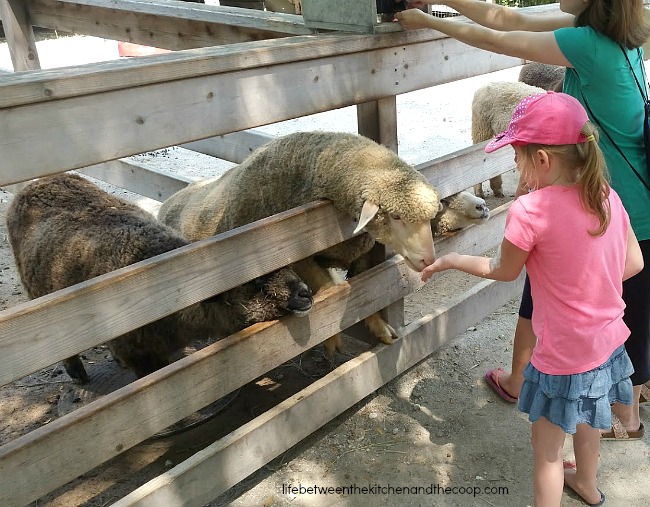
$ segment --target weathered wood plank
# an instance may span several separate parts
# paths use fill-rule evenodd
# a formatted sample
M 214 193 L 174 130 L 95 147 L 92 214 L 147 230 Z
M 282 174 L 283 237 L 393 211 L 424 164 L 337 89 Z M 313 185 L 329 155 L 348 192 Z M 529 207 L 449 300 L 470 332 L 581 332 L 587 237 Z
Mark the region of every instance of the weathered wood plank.
M 421 43 L 428 44 L 428 52 L 439 52 L 439 46 L 436 42 L 444 36 L 427 31 L 410 31 L 379 36 L 339 35 L 297 36 L 279 40 L 242 43 L 161 54 L 157 55 L 82 65 L 72 68 L 50 69 L 24 75 L 8 76 L 0 84 L 0 107 L 12 107 L 34 102 L 47 101 L 187 78 L 226 73 L 235 71 L 335 56 L 360 52 L 372 51 Z M 478 67 L 468 67 L 469 76 L 520 64 L 522 60 L 509 58 L 493 62 L 493 55 L 485 66 L 477 61 Z
M 337 243 L 352 236 L 355 224 L 348 216 L 335 210 L 331 204 L 322 201 L 297 208 L 161 255 L 0 312 L 0 386 L 178 310 Z
M 405 327 L 403 337 L 391 346 L 381 345 L 347 362 L 323 378 L 206 448 L 172 469 L 144 485 L 114 504 L 118 506 L 156 507 L 163 505 L 170 507 L 184 507 L 204 505 L 337 416 L 383 385 L 425 358 L 451 339 L 519 294 L 523 285 L 523 275 L 514 283 L 483 281 L 455 301 L 435 309 L 429 314 Z M 300 421 L 300 424 L 287 424 L 287 421 Z M 264 442 L 264 445 L 252 445 L 253 442 Z
M 33 29 L 29 21 L 29 15 L 26 4 L 18 0 L 0 0 L 0 17 L 9 49 L 11 59 L 15 71 L 22 71 L 39 69 L 40 66 Z
M 356 105 L 357 107 L 357 113 L 358 133 L 367 137 L 387 147 L 396 153 L 398 152 L 397 113 L 396 96 L 390 96 L 376 101 Z
M 149 198 L 157 200 L 162 202 L 174 193 L 184 188 L 193 180 L 181 176 L 166 174 L 143 166 L 130 161 L 121 159 L 83 168 L 79 172 Z
M 28 0 L 32 20 L 35 25 L 72 33 L 77 33 L 153 46 L 167 49 L 178 50 L 282 37 L 309 34 L 314 32 L 305 26 L 302 16 L 194 3 L 184 3 L 166 0 L 74 0 Z
M 415 166 L 439 191 L 441 195 L 445 197 L 454 193 L 470 188 L 476 183 L 485 181 L 492 177 L 514 168 L 513 155 L 511 150 L 502 150 L 489 154 L 485 154 L 484 147 L 490 141 L 470 146 Z
M 0 447 L 0 505 L 22 505 L 35 499 L 140 442 L 148 437 L 310 348 L 349 325 L 411 292 L 422 285 L 417 274 L 411 271 L 401 258 L 395 258 L 356 277 L 349 282 L 318 294 L 312 312 L 305 318 L 292 317 L 278 321 L 256 325 L 207 347 L 198 352 L 131 384 L 28 434 Z M 367 296 L 369 292 L 377 295 L 369 301 Z M 73 442 L 85 442 L 82 447 Z M 101 434 L 97 435 L 97 428 L 102 428 Z M 179 399 L 179 391 L 185 394 Z
M 184 148 L 235 163 L 240 163 L 256 149 L 274 139 L 274 136 L 253 129 L 244 131 L 231 133 L 216 137 L 184 144 L 180 146 Z
M 0 151 L 4 155 L 0 160 L 0 186 L 64 170 L 74 169 L 147 151 L 250 128 L 362 102 L 366 102 L 464 77 L 468 74 L 470 67 L 464 64 L 467 45 L 451 44 L 455 49 L 444 54 L 454 53 L 443 65 L 443 55 L 439 53 L 441 72 L 431 73 L 430 68 L 436 68 L 436 55 L 427 57 L 427 66 L 407 65 L 411 58 L 416 58 L 410 50 L 425 51 L 426 45 L 407 46 L 401 53 L 390 49 L 286 64 L 275 67 L 271 78 L 267 67 L 225 74 L 218 79 L 212 77 L 200 77 L 60 100 L 55 103 L 39 103 L 18 107 L 0 109 Z M 406 67 L 396 82 L 395 68 Z M 346 75 L 346 80 L 341 82 L 340 75 Z M 476 61 L 472 67 L 482 67 Z

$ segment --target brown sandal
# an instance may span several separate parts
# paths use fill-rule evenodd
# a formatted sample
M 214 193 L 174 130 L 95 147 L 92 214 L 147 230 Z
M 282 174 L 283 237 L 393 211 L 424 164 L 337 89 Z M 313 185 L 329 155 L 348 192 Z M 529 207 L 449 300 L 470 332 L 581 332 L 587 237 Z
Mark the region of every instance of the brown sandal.
M 639 402 L 642 403 L 650 402 L 650 381 L 641 386 L 641 390 Z
M 644 425 L 641 423 L 638 430 L 634 431 L 627 431 L 623 424 L 616 415 L 612 414 L 612 428 L 609 432 L 601 433 L 601 440 L 640 440 L 644 435 Z

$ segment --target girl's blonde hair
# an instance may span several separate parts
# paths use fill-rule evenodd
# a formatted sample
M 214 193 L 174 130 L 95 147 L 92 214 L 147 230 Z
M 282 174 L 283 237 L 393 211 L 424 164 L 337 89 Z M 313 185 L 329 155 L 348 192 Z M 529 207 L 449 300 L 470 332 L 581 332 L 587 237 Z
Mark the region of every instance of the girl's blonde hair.
M 646 20 L 643 0 L 590 0 L 586 8 L 576 17 L 576 26 L 589 26 L 629 49 L 641 47 L 650 37 L 650 26 Z
M 580 132 L 591 140 L 579 144 L 561 145 L 557 146 L 549 145 L 530 144 L 519 147 L 524 151 L 525 155 L 533 160 L 537 150 L 544 150 L 551 156 L 559 160 L 569 173 L 569 181 L 573 181 L 578 185 L 580 192 L 580 199 L 584 210 L 598 218 L 599 225 L 596 229 L 588 231 L 591 236 L 600 236 L 604 234 L 610 222 L 611 214 L 608 196 L 610 191 L 609 176 L 603 154 L 598 144 L 598 132 L 591 123 L 587 121 Z M 522 173 L 524 178 L 532 176 L 526 168 L 535 164 L 526 164 Z

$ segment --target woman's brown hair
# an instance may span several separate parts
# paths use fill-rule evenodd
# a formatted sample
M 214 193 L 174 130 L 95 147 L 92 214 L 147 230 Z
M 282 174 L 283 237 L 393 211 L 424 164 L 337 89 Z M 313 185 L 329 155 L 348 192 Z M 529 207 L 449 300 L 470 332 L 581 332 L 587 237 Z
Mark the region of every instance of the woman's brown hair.
M 586 8 L 576 19 L 576 26 L 589 26 L 629 49 L 640 47 L 650 38 L 650 25 L 646 19 L 643 0 L 590 0 Z

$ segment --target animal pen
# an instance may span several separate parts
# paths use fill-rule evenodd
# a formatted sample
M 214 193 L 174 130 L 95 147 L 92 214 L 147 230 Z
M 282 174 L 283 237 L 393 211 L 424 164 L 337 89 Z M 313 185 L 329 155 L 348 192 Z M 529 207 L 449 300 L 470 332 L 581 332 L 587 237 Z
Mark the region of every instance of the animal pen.
M 189 182 L 141 167 L 124 157 L 172 146 L 181 146 L 237 163 L 268 138 L 251 128 L 351 105 L 357 106 L 358 132 L 397 151 L 397 95 L 518 65 L 522 60 L 484 52 L 427 30 L 352 34 L 308 28 L 302 16 L 165 0 L 0 0 L 0 11 L 16 73 L 0 74 L 0 185 L 8 191 L 33 178 L 74 169 L 160 202 Z M 401 336 L 393 345 L 376 345 L 289 398 L 118 501 L 115 505 L 204 505 L 480 320 L 521 293 L 521 283 L 480 282 L 450 305 L 432 308 L 429 314 L 405 324 L 402 299 L 422 286 L 418 273 L 409 270 L 402 258 L 379 251 L 375 268 L 317 295 L 310 316 L 256 324 L 7 443 L 0 448 L 0 506 L 23 505 L 36 500 L 343 330 L 366 341 L 358 322 L 379 309 Z M 351 237 L 355 224 L 326 201 L 305 205 L 0 312 L 0 381 L 4 385 L 150 322 Z M 40 71 L 32 25 L 173 50 L 164 54 Z M 511 169 L 508 150 L 485 157 L 482 143 L 421 164 L 417 167 L 445 197 Z M 437 255 L 453 251 L 479 254 L 500 243 L 507 205 L 493 211 L 488 222 L 436 240 Z M 557 9 L 557 5 L 532 8 L 539 10 Z

